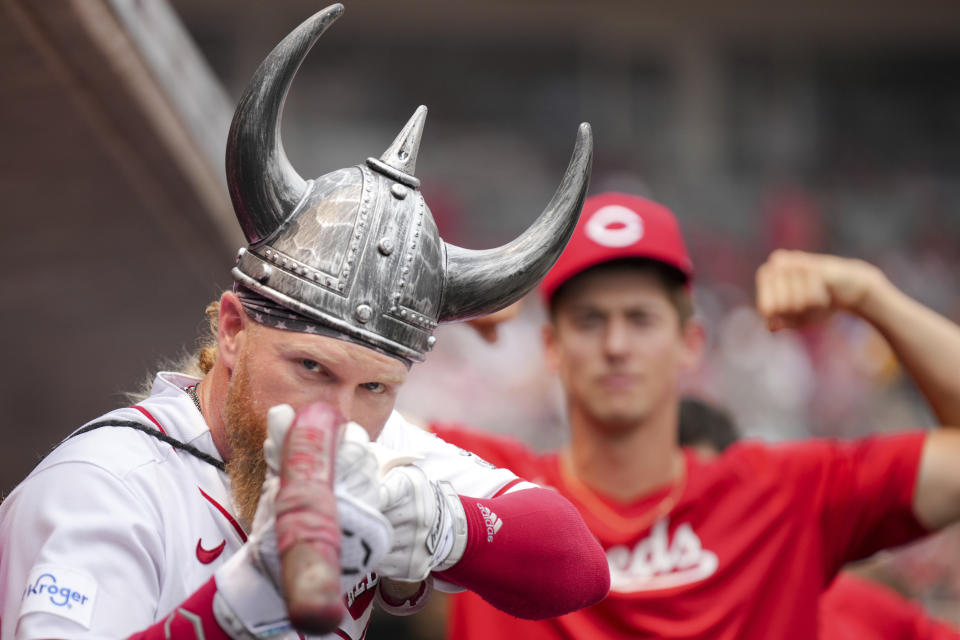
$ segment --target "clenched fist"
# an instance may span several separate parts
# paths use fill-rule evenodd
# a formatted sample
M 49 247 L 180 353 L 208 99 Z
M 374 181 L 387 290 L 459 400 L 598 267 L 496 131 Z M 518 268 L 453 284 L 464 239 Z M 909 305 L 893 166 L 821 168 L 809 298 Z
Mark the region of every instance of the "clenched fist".
M 801 328 L 823 319 L 836 310 L 847 310 L 860 315 L 870 296 L 888 284 L 886 278 L 878 268 L 862 260 L 797 251 L 775 250 L 756 272 L 757 309 L 771 331 L 786 328 Z

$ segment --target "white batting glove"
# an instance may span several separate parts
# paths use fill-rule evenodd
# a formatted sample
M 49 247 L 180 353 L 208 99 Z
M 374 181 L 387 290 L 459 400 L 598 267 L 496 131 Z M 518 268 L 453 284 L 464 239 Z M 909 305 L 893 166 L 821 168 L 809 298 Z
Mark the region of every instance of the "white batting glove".
M 378 574 L 400 581 L 418 582 L 425 580 L 432 571 L 443 571 L 455 565 L 463 555 L 467 539 L 467 523 L 462 504 L 450 483 L 431 481 L 420 468 L 412 464 L 392 467 L 383 477 L 380 493 L 380 509 L 393 526 L 394 537 L 392 546 L 377 568 Z
M 234 638 L 243 639 L 273 635 L 294 628 L 288 617 L 288 604 L 284 599 L 283 569 L 277 543 L 276 518 L 276 500 L 281 484 L 284 440 L 296 416 L 289 404 L 271 408 L 267 417 L 267 438 L 263 447 L 267 470 L 251 533 L 246 544 L 215 573 L 218 590 L 214 602 L 214 611 L 221 626 Z M 375 566 L 389 548 L 392 535 L 391 525 L 378 510 L 379 469 L 374 455 L 362 446 L 367 434 L 360 427 L 347 425 L 349 440 L 336 447 L 335 473 L 333 494 L 326 499 L 335 498 L 336 512 L 329 506 L 331 524 L 347 530 L 341 533 L 339 563 L 332 569 L 339 570 L 339 590 L 333 594 L 339 612 L 341 597 Z M 364 435 L 356 434 L 352 429 L 360 429 Z M 334 433 L 334 440 L 342 434 Z
M 345 428 L 343 441 L 337 451 L 335 479 L 335 494 L 337 499 L 341 530 L 341 593 L 346 593 L 367 574 L 373 571 L 390 548 L 393 537 L 393 529 L 390 523 L 379 510 L 380 472 L 378 461 L 372 449 L 366 430 L 351 421 Z

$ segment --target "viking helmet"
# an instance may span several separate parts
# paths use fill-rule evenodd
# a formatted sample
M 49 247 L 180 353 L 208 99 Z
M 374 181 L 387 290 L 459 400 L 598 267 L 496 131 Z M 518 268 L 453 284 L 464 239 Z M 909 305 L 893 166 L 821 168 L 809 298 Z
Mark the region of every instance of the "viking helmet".
M 537 285 L 558 258 L 574 230 L 587 187 L 592 155 L 592 134 L 588 123 L 581 124 L 572 156 L 561 184 L 544 211 L 522 235 L 502 247 L 486 250 L 468 250 L 443 242 L 420 192 L 415 166 L 427 110 L 421 105 L 381 157 L 307 181 L 288 162 L 280 137 L 282 107 L 294 76 L 312 45 L 344 10 L 336 3 L 309 18 L 281 41 L 258 68 L 239 103 L 229 133 L 226 157 L 228 185 L 235 211 L 250 246 L 240 251 L 232 274 L 238 284 L 340 336 L 409 362 L 421 361 L 436 339 L 431 334 L 438 324 L 489 314 L 512 304 Z

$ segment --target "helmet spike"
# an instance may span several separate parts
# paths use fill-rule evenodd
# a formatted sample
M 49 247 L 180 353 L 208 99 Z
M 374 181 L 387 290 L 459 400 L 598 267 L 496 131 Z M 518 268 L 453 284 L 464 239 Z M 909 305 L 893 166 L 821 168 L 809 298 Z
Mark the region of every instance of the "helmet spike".
M 428 111 L 426 106 L 420 105 L 416 110 L 396 138 L 379 159 L 370 158 L 366 161 L 371 168 L 400 182 L 415 188 L 419 186 L 420 182 L 415 176 L 415 168 L 426 117 Z

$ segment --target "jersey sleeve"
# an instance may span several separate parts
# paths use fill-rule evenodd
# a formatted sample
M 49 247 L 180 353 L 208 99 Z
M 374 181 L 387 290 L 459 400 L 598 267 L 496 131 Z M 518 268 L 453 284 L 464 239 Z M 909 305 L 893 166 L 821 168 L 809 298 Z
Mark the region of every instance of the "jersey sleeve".
M 433 480 L 449 482 L 458 494 L 478 498 L 490 498 L 506 491 L 535 486 L 530 483 L 522 481 L 514 472 L 494 465 L 474 453 L 449 442 L 407 421 L 399 413 L 393 412 L 378 440 L 379 443 L 392 449 L 419 457 L 415 463 Z
M 467 524 L 467 545 L 459 562 L 451 568 L 436 575 L 445 581 L 472 590 L 496 608 L 513 616 L 526 619 L 553 618 L 597 603 L 607 595 L 610 585 L 610 572 L 604 551 L 573 505 L 556 491 L 536 487 L 487 500 L 461 497 Z
M 94 464 L 82 462 L 61 462 L 32 474 L 3 504 L 0 534 L 2 549 L 2 637 L 7 638 L 86 638 L 123 637 L 154 622 L 160 587 L 159 565 L 163 556 L 157 519 L 118 477 Z
M 829 580 L 846 562 L 866 557 L 881 549 L 904 544 L 928 533 L 916 519 L 912 505 L 925 435 L 922 431 L 890 435 L 879 435 L 852 441 L 818 440 L 773 447 L 772 471 L 778 482 L 786 482 L 798 508 L 807 509 L 811 525 L 818 527 L 822 543 L 825 574 Z

